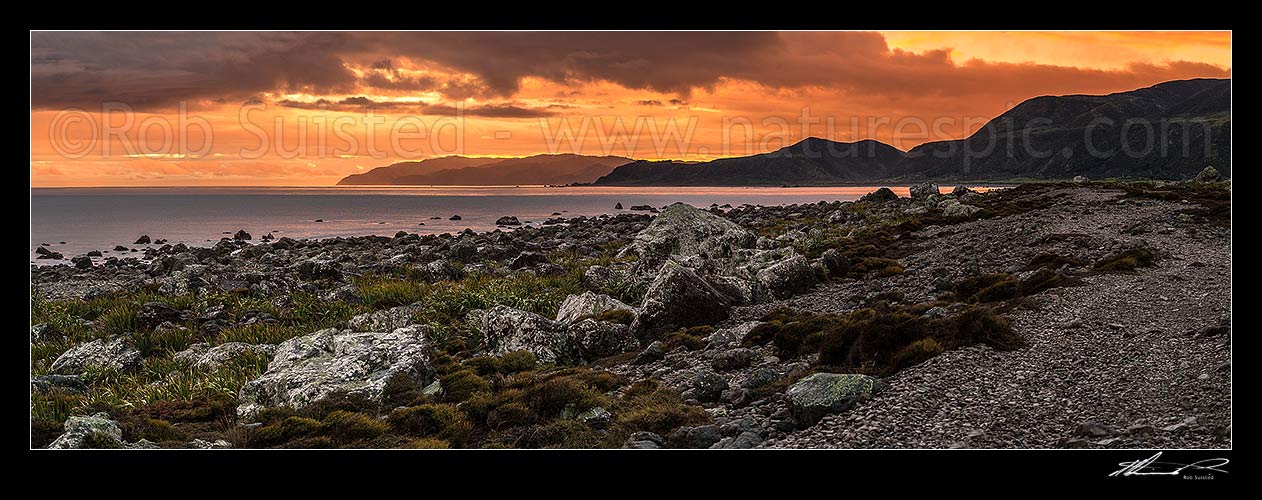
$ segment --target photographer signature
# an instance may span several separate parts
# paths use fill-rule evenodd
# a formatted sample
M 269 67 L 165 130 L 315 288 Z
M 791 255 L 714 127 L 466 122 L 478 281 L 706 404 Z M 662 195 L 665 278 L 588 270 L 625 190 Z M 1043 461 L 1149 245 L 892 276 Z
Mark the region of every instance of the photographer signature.
M 1110 474 L 1109 477 L 1124 476 L 1140 476 L 1145 475 L 1172 476 L 1182 474 L 1185 470 L 1198 471 L 1209 471 L 1226 473 L 1227 471 L 1219 468 L 1230 462 L 1226 458 L 1214 458 L 1202 460 L 1189 464 L 1182 464 L 1170 462 L 1162 462 L 1158 461 L 1163 452 L 1159 452 L 1151 457 L 1141 460 L 1119 463 L 1122 468 Z

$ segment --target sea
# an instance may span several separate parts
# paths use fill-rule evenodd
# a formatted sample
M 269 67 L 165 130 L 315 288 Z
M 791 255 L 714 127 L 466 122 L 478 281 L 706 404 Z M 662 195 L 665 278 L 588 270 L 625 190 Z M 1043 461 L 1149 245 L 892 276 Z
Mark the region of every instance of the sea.
M 713 204 L 738 206 L 743 204 L 780 205 L 856 199 L 878 187 L 554 187 L 546 186 L 464 187 L 333 186 L 327 187 L 213 187 L 31 188 L 31 264 L 59 264 L 93 250 L 103 251 L 103 258 L 139 254 L 112 250 L 117 244 L 142 251 L 147 245 L 134 244 L 142 234 L 174 244 L 208 246 L 243 229 L 256 241 L 269 232 L 275 237 L 310 238 L 375 235 L 393 236 L 399 231 L 422 234 L 457 233 L 467 228 L 476 231 L 494 231 L 496 218 L 515 215 L 523 224 L 538 225 L 558 213 L 565 217 L 590 216 L 628 211 L 634 205 L 664 206 L 678 201 L 703 208 Z M 37 259 L 36 248 L 42 246 L 64 255 L 66 260 Z M 909 188 L 889 186 L 901 196 L 906 196 Z

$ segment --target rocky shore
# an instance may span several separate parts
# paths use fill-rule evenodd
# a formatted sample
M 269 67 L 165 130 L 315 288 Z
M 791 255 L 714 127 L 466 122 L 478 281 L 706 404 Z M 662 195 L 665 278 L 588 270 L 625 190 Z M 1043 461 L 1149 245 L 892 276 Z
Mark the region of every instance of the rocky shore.
M 130 258 L 77 258 L 67 265 L 32 266 L 32 447 L 381 447 L 886 448 L 1229 447 L 1231 418 L 1230 314 L 1231 310 L 1230 183 L 1207 177 L 1193 183 L 1039 183 L 984 193 L 921 184 L 905 199 L 881 189 L 857 201 L 782 206 L 694 207 L 678 204 L 616 215 L 551 219 L 546 225 L 485 233 L 258 241 L 239 233 L 210 247 L 152 246 Z

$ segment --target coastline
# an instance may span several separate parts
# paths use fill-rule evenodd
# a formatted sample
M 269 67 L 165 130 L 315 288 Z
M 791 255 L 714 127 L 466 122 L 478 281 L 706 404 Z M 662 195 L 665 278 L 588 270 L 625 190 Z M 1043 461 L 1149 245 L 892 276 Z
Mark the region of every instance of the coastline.
M 34 446 L 44 446 L 86 408 L 105 408 L 100 418 L 123 427 L 118 446 L 585 447 L 1100 447 L 1230 447 L 1230 208 L 1230 184 L 1028 184 L 981 194 L 964 190 L 933 194 L 917 187 L 905 198 L 883 189 L 858 201 L 698 209 L 672 205 L 659 213 L 566 218 L 563 223 L 505 231 L 300 239 L 281 237 L 259 245 L 225 237 L 210 248 L 173 245 L 148 250 L 149 259 L 117 259 L 105 265 L 33 267 L 32 373 Z M 344 387 L 361 387 L 360 372 L 384 377 L 402 363 L 417 363 L 410 386 L 375 386 L 361 402 L 314 399 L 281 387 L 307 387 L 301 367 L 272 363 L 273 355 L 319 339 L 369 338 L 390 347 L 391 365 L 365 351 L 311 351 L 309 363 L 348 363 L 358 370 L 330 375 Z M 897 357 L 851 350 L 855 365 L 826 346 L 788 344 L 788 318 L 860 333 L 873 314 L 880 325 L 900 317 L 924 337 L 895 349 Z M 794 395 L 837 373 L 870 390 L 819 396 L 847 398 L 817 409 Z M 1133 367 L 1126 359 L 1179 352 L 1183 363 L 1145 361 L 1145 380 L 1179 380 L 1120 388 L 1104 383 Z M 999 398 L 1044 418 L 995 420 L 976 398 Z M 176 400 L 230 426 L 228 430 L 164 410 Z M 1145 302 L 1154 293 L 1184 304 L 1184 294 L 1202 297 L 1193 311 Z M 413 418 L 442 413 L 457 427 L 412 427 Z M 545 387 L 568 387 L 559 407 L 538 406 Z M 945 411 L 928 403 L 926 390 L 955 393 Z M 191 394 L 152 376 L 174 369 Z M 1014 383 L 1050 388 L 1050 396 L 1008 389 Z M 1045 369 L 1036 382 L 1012 377 Z M 525 420 L 502 420 L 511 407 Z M 1092 392 L 1079 392 L 1081 371 Z M 100 369 L 126 377 L 99 378 Z M 1081 402 L 1070 410 L 1059 397 Z

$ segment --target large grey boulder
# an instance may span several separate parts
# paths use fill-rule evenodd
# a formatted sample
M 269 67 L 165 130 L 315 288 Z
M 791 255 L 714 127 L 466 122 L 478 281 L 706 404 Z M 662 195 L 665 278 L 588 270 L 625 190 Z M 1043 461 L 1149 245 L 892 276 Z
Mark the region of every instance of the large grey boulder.
M 754 248 L 758 238 L 756 234 L 718 215 L 681 203 L 677 203 L 667 207 L 643 230 L 638 233 L 630 244 L 622 250 L 621 255 L 637 255 L 643 268 L 652 269 L 670 258 L 678 259 L 696 256 L 707 258 L 723 258 L 731 255 L 733 250 L 739 248 Z
M 47 323 L 40 323 L 31 326 L 30 335 L 31 342 L 43 342 L 56 340 L 66 337 L 55 325 Z
M 915 201 L 925 201 L 932 195 L 940 195 L 939 185 L 927 182 L 914 185 L 909 188 L 910 198 Z
M 79 374 L 89 369 L 123 371 L 133 368 L 141 363 L 141 355 L 129 337 L 123 336 L 98 339 L 72 347 L 54 360 L 50 368 L 53 373 L 66 374 Z
M 64 422 L 64 433 L 51 443 L 47 448 L 52 449 L 79 449 L 92 444 L 88 442 L 88 437 L 95 434 L 99 439 L 104 439 L 106 443 L 112 442 L 114 447 L 123 448 L 122 437 L 122 431 L 116 422 L 110 419 L 108 413 L 100 412 L 90 416 L 71 416 Z
M 825 415 L 846 410 L 856 402 L 868 398 L 879 389 L 879 381 L 869 376 L 856 374 L 816 373 L 800 380 L 792 385 L 785 394 L 791 412 L 799 427 L 809 427 Z
M 420 302 L 416 303 L 358 315 L 350 319 L 347 324 L 350 330 L 358 332 L 388 332 L 411 325 L 416 323 L 415 316 L 421 312 L 423 308 Z
M 612 310 L 625 310 L 634 313 L 633 307 L 609 296 L 589 291 L 579 294 L 572 294 L 566 297 L 559 308 L 556 321 L 565 324 L 571 324 L 583 318 L 597 315 Z
M 251 344 L 240 342 L 229 342 L 223 344 L 212 346 L 206 343 L 199 343 L 191 345 L 185 350 L 177 353 L 173 356 L 174 360 L 187 363 L 194 368 L 209 371 L 215 371 L 234 360 L 243 356 L 254 355 L 273 356 L 278 346 L 270 344 Z
M 49 374 L 45 375 L 33 375 L 30 379 L 32 392 L 41 393 L 61 392 L 78 394 L 87 391 L 87 386 L 83 380 L 77 375 L 70 375 Z
M 948 217 L 969 217 L 981 211 L 981 208 L 971 205 L 964 204 L 952 199 L 948 200 L 942 204 L 943 214 Z
M 816 275 L 808 260 L 795 252 L 790 256 L 758 271 L 756 276 L 759 282 L 773 295 L 777 298 L 787 298 L 809 289 L 816 284 Z
M 639 348 L 639 342 L 629 326 L 622 324 L 598 321 L 591 319 L 585 319 L 567 327 L 567 335 L 569 339 L 570 351 L 575 353 L 576 357 L 582 360 L 589 361 L 622 353 L 634 351 Z
M 727 319 L 732 299 L 717 290 L 693 271 L 669 259 L 662 266 L 657 276 L 646 292 L 639 314 L 631 326 L 639 335 L 653 337 L 679 328 L 715 324 Z
M 483 350 L 489 354 L 500 355 L 516 351 L 528 351 L 536 355 L 540 362 L 549 363 L 562 363 L 575 360 L 577 356 L 569 342 L 564 326 L 556 322 L 536 314 L 502 305 L 498 305 L 488 309 L 471 311 L 467 318 L 468 322 L 481 332 L 484 344 Z
M 279 345 L 267 371 L 257 379 L 245 384 L 239 392 L 238 418 L 251 419 L 264 408 L 278 406 L 299 409 L 336 392 L 365 397 L 369 401 L 380 402 L 385 384 L 391 378 L 400 374 L 410 377 L 423 387 L 434 377 L 429 355 L 429 327 L 416 325 L 387 332 L 352 332 L 335 329 L 326 329 L 288 340 Z

